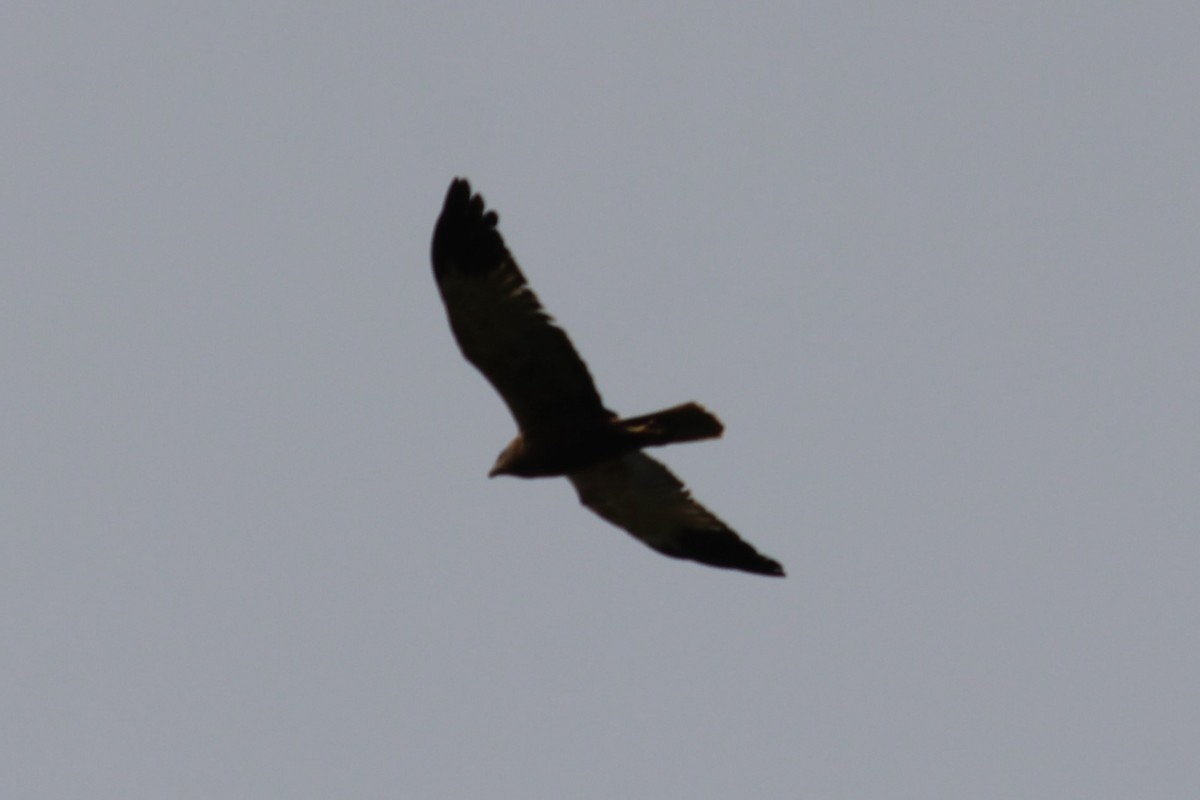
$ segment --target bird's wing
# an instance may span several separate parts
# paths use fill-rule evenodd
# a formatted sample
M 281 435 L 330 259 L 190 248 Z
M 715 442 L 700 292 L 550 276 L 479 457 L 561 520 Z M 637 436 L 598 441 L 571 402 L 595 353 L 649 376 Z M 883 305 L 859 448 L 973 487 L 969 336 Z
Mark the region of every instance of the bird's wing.
M 759 553 L 714 515 L 693 499 L 684 484 L 661 463 L 639 451 L 597 464 L 569 475 L 584 505 L 608 521 L 625 530 L 655 550 L 672 557 L 697 561 L 708 565 L 779 577 L 786 574 L 779 563 Z
M 452 330 L 465 357 L 479 369 L 500 394 L 523 431 L 564 418 L 612 417 L 612 413 L 605 409 L 586 366 L 563 331 L 543 309 L 497 231 L 498 214 L 486 210 L 482 196 L 472 193 L 468 181 L 458 178 L 452 182 L 434 232 L 432 247 L 433 272 L 446 308 Z

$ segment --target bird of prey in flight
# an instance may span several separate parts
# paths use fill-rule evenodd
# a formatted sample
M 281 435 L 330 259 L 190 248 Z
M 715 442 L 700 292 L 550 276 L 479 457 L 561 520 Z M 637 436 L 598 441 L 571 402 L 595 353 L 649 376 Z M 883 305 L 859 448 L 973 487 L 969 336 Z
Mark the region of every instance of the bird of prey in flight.
M 565 476 L 576 488 L 582 504 L 660 553 L 713 566 L 778 577 L 785 575 L 782 565 L 759 552 L 692 497 L 686 486 L 661 463 L 644 452 L 644 448 L 720 437 L 724 429 L 719 419 L 697 403 L 687 403 L 646 415 L 622 418 L 604 406 L 587 368 L 566 335 L 541 306 L 497 230 L 498 217 L 464 179 L 455 179 L 450 185 L 432 240 L 432 269 L 456 340 L 466 359 L 477 367 L 502 397 L 516 421 L 519 433 L 499 456 L 489 475 L 536 477 Z

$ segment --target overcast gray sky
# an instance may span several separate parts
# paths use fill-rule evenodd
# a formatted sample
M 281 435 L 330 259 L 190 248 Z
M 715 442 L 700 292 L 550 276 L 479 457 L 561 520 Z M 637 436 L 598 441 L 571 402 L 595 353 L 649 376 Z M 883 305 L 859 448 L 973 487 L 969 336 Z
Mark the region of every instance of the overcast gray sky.
M 4 392 L 0 470 L 0 791 L 5 798 L 1107 798 L 1200 796 L 1200 425 L 1200 102 L 1200 9 L 1188 3 L 605 3 L 6 3 L 1 11 L 0 353 Z M 574 338 L 610 407 L 631 414 L 698 399 L 726 421 L 724 440 L 660 451 L 704 503 L 789 570 L 784 582 L 664 559 L 580 507 L 568 482 L 484 478 L 514 427 L 498 397 L 456 351 L 430 274 L 427 243 L 452 176 L 467 175 L 502 216 L 501 230 L 543 301 Z

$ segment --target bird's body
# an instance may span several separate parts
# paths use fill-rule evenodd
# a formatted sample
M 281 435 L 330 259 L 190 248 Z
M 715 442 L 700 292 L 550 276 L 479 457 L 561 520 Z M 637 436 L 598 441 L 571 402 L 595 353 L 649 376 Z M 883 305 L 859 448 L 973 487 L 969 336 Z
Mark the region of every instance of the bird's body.
M 719 437 L 724 429 L 721 423 L 705 409 L 693 402 L 640 417 L 624 419 L 610 413 L 603 416 L 559 416 L 520 432 L 501 454 L 492 475 L 509 474 L 526 478 L 537 477 L 568 476 L 575 471 L 646 447 Z
M 501 453 L 490 475 L 507 474 L 525 478 L 563 476 L 570 478 L 584 505 L 665 555 L 766 575 L 783 576 L 779 563 L 760 554 L 692 498 L 684 485 L 663 465 L 640 451 L 647 447 L 719 437 L 724 428 L 716 417 L 696 403 L 687 403 L 647 415 L 623 419 L 604 406 L 586 367 L 566 336 L 541 307 L 496 229 L 498 218 L 463 179 L 453 181 L 435 229 L 432 246 L 433 269 L 455 337 L 465 357 L 479 369 L 504 399 L 518 424 L 519 434 Z

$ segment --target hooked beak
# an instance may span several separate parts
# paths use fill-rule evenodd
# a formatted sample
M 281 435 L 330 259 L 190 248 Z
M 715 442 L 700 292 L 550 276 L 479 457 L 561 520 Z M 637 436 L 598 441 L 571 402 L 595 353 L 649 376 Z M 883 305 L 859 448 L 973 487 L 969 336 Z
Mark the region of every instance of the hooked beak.
M 502 473 L 499 466 L 493 466 L 488 473 L 488 479 L 493 478 Z

